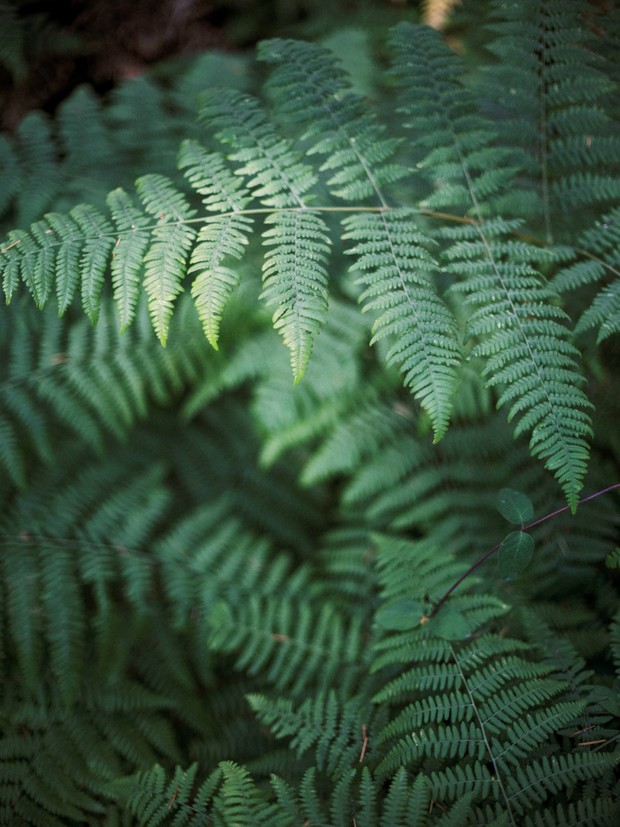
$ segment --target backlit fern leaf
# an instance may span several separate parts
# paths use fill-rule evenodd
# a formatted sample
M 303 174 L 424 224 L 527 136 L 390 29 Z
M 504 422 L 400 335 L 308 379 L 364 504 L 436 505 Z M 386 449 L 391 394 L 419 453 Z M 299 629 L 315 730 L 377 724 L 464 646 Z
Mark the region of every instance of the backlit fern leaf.
M 82 306 L 86 314 L 95 325 L 99 315 L 101 304 L 101 297 L 110 251 L 113 245 L 112 227 L 97 210 L 86 205 L 79 205 L 70 212 L 70 217 L 76 222 L 86 239 L 81 255 L 80 266 L 81 290 Z
M 184 196 L 164 177 L 152 174 L 139 178 L 137 188 L 146 211 L 157 220 L 157 225 L 153 231 L 153 241 L 144 258 L 144 287 L 148 297 L 148 307 L 154 329 L 162 344 L 166 344 L 174 301 L 182 290 L 182 283 L 186 270 L 186 258 L 195 235 L 195 230 L 186 223 L 195 213 L 188 205 Z
M 191 290 L 208 341 L 217 349 L 222 311 L 231 293 L 239 282 L 239 272 L 223 261 L 230 259 L 238 261 L 242 257 L 252 226 L 252 217 L 240 213 L 249 201 L 248 195 L 244 193 L 240 178 L 234 176 L 225 166 L 221 157 L 214 153 L 208 154 L 197 142 L 186 142 L 182 145 L 179 157 L 179 167 L 183 169 L 193 189 L 202 194 L 205 207 L 210 211 L 224 211 L 223 215 L 209 216 L 200 231 L 190 259 L 188 273 L 195 274 Z
M 618 252 L 620 241 L 620 209 L 616 208 L 598 220 L 580 236 L 574 255 L 578 259 L 564 266 L 554 277 L 553 286 L 559 291 L 569 291 L 591 283 L 602 285 L 588 308 L 582 313 L 575 328 L 577 335 L 593 328 L 598 328 L 597 345 L 620 330 L 620 256 Z
M 430 416 L 436 441 L 443 436 L 447 428 L 460 358 L 455 321 L 435 291 L 430 278 L 436 267 L 426 249 L 424 237 L 411 220 L 411 214 L 404 210 L 379 215 L 355 216 L 345 220 L 346 238 L 358 242 L 350 252 L 359 256 L 354 268 L 364 273 L 359 279 L 365 288 L 360 298 L 365 310 L 373 310 L 377 316 L 373 329 L 372 343 L 388 338 L 391 343 L 386 355 L 388 364 L 397 364 L 404 377 L 404 383 Z

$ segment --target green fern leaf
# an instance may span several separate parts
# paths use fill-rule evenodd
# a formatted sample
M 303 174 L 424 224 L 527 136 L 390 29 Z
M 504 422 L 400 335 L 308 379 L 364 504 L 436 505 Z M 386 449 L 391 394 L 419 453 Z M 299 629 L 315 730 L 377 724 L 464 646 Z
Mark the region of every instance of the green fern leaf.
M 325 222 L 317 213 L 303 212 L 281 212 L 269 217 L 266 222 L 270 225 L 263 235 L 264 243 L 268 248 L 263 267 L 263 291 L 261 295 L 268 305 L 276 307 L 273 317 L 274 328 L 280 332 L 290 352 L 290 358 L 295 384 L 301 380 L 309 363 L 314 339 L 325 320 L 328 300 L 327 275 L 325 264 L 329 243 Z
M 30 112 L 20 123 L 18 129 L 20 162 L 22 176 L 16 200 L 16 226 L 24 226 L 38 219 L 51 205 L 59 190 L 61 178 L 56 149 L 52 135 L 52 126 L 50 120 L 40 112 Z
M 251 674 L 263 673 L 267 679 L 280 689 L 288 687 L 294 696 L 312 681 L 326 688 L 340 671 L 356 663 L 361 642 L 359 625 L 355 620 L 346 625 L 329 603 L 316 610 L 307 603 L 296 600 L 294 613 L 290 598 L 279 601 L 274 599 L 259 600 L 257 596 L 251 596 L 246 605 L 232 610 L 227 603 L 220 603 L 213 607 L 208 620 L 210 633 L 209 642 L 213 651 L 238 652 L 236 668 L 249 670 Z
M 82 252 L 80 264 L 82 308 L 93 324 L 97 322 L 99 315 L 101 303 L 101 295 L 111 249 L 114 243 L 113 229 L 107 220 L 95 209 L 86 205 L 80 205 L 71 211 L 69 215 L 76 223 L 86 239 Z
M 291 700 L 283 698 L 273 700 L 262 695 L 252 694 L 248 696 L 248 701 L 261 723 L 265 726 L 279 739 L 290 739 L 290 749 L 295 750 L 298 758 L 312 748 L 317 769 L 328 773 L 332 778 L 338 778 L 355 764 L 360 752 L 359 737 L 365 719 L 355 699 L 347 699 L 346 707 L 339 703 L 335 693 L 332 691 L 325 695 L 320 694 L 302 703 L 297 709 Z M 366 709 L 366 716 L 371 711 Z
M 384 129 L 369 112 L 362 97 L 351 92 L 349 81 L 334 54 L 324 47 L 295 40 L 273 39 L 259 44 L 258 58 L 276 67 L 272 72 L 267 86 L 278 103 L 277 114 L 285 123 L 300 124 L 305 128 L 301 140 L 311 143 L 310 154 L 319 154 L 328 156 L 320 170 L 329 172 L 331 176 L 327 183 L 335 196 L 356 202 L 374 195 L 385 205 L 382 187 L 403 176 L 406 171 L 397 164 L 387 163 L 400 143 L 398 139 L 384 137 Z
M 306 206 L 304 198 L 317 179 L 311 167 L 301 161 L 300 153 L 294 151 L 290 143 L 276 134 L 265 112 L 256 99 L 234 90 L 224 89 L 211 91 L 204 99 L 200 114 L 201 119 L 223 144 L 231 146 L 230 160 L 240 164 L 237 174 L 246 176 L 253 193 L 264 205 L 275 208 L 302 207 Z
M 563 3 L 559 0 L 528 0 L 510 7 L 498 1 L 493 4 L 493 18 L 488 28 L 495 37 L 488 47 L 501 61 L 485 68 L 484 92 L 502 114 L 496 123 L 505 142 L 511 146 L 523 148 L 521 162 L 533 180 L 531 189 L 538 196 L 534 216 L 542 219 L 549 243 L 561 224 L 572 222 L 565 205 L 579 206 L 614 197 L 618 190 L 617 174 L 599 175 L 592 172 L 593 167 L 604 165 L 611 171 L 620 157 L 618 144 L 612 123 L 604 108 L 605 99 L 614 86 L 603 60 L 597 54 L 601 35 L 585 23 L 588 7 L 582 2 Z
M 444 230 L 443 236 L 457 241 L 447 252 L 449 271 L 466 275 L 466 280 L 451 287 L 454 293 L 464 294 L 475 309 L 468 325 L 470 335 L 482 339 L 473 349 L 473 354 L 487 357 L 484 374 L 489 386 L 502 385 L 498 405 L 510 404 L 509 419 L 522 414 L 514 433 L 530 432 L 530 450 L 555 474 L 574 512 L 585 474 L 588 455 L 587 437 L 591 435 L 589 411 L 592 406 L 580 387 L 583 382 L 576 365 L 577 350 L 568 342 L 567 316 L 551 302 L 553 297 L 531 264 L 541 258 L 537 248 L 501 238 L 509 228 L 497 220 L 485 223 L 481 203 L 507 187 L 510 177 L 485 171 L 492 134 L 457 79 L 458 62 L 432 30 L 402 24 L 395 29 L 392 41 L 396 54 L 394 73 L 402 90 L 403 110 L 409 117 L 427 121 L 426 135 L 417 142 L 427 145 L 432 138 L 446 153 L 444 162 L 438 163 L 436 148 L 426 157 L 425 164 L 433 160 L 432 172 L 458 184 L 460 195 L 439 189 L 431 205 L 455 208 L 468 202 L 476 219 L 473 225 Z M 504 165 L 503 171 L 514 172 Z
M 50 645 L 49 653 L 52 671 L 55 676 L 62 700 L 69 706 L 76 696 L 81 672 L 81 660 L 84 655 L 82 646 L 84 625 L 84 610 L 79 592 L 73 557 L 71 550 L 53 545 L 47 548 L 43 542 L 40 549 L 41 583 L 41 601 L 45 615 L 46 637 Z
M 184 196 L 164 177 L 156 175 L 147 175 L 137 180 L 137 188 L 146 211 L 157 219 L 157 224 L 153 232 L 153 242 L 144 258 L 144 286 L 149 300 L 148 307 L 154 329 L 162 344 L 166 344 L 174 301 L 182 290 L 182 283 L 186 270 L 186 258 L 196 232 L 187 222 L 196 212 L 188 206 Z
M 130 197 L 120 188 L 108 194 L 107 203 L 118 233 L 111 257 L 111 274 L 114 292 L 114 298 L 119 311 L 121 332 L 125 331 L 131 323 L 135 315 L 139 294 L 143 262 L 150 238 L 150 232 L 146 227 L 148 219 L 133 203 Z
M 599 752 L 582 753 L 577 754 L 573 753 L 555 756 L 543 756 L 539 761 L 535 761 L 523 768 L 517 767 L 513 775 L 508 781 L 511 805 L 518 814 L 522 814 L 525 810 L 543 803 L 549 793 L 557 793 L 567 786 L 597 778 L 616 767 L 619 759 L 618 755 Z
M 208 341 L 217 350 L 222 312 L 232 292 L 239 283 L 239 271 L 222 263 L 227 258 L 238 261 L 242 258 L 253 225 L 251 216 L 241 214 L 249 199 L 242 186 L 240 179 L 236 177 L 225 167 L 221 155 L 207 153 L 197 142 L 185 142 L 180 149 L 179 166 L 186 169 L 185 174 L 193 188 L 203 196 L 203 202 L 208 210 L 226 211 L 224 215 L 209 217 L 200 231 L 190 259 L 188 274 L 196 274 L 192 286 L 192 295 Z
M 346 238 L 361 242 L 349 252 L 360 256 L 355 268 L 365 272 L 359 280 L 366 288 L 360 299 L 365 309 L 380 313 L 373 327 L 373 344 L 387 337 L 394 340 L 386 355 L 388 364 L 397 363 L 404 377 L 404 382 L 428 413 L 431 420 L 436 442 L 442 437 L 447 429 L 460 358 L 455 321 L 434 290 L 429 274 L 434 271 L 434 264 L 426 250 L 424 237 L 412 222 L 410 211 L 403 210 L 379 215 L 355 216 L 345 220 Z

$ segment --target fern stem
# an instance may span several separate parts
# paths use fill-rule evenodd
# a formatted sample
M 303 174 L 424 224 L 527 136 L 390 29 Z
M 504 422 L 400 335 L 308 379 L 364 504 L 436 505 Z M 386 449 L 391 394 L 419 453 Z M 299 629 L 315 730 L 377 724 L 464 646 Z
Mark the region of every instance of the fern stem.
M 483 737 L 486 750 L 492 763 L 495 777 L 505 804 L 507 813 L 512 827 L 517 827 L 517 823 L 510 802 L 510 798 L 504 785 L 499 766 L 489 742 L 485 728 L 484 721 L 479 712 L 476 700 L 470 688 L 467 678 L 462 669 L 455 650 L 453 646 L 450 646 L 450 650 L 464 687 L 469 699 Z
M 460 584 L 465 580 L 478 568 L 500 549 L 503 544 L 503 539 L 479 558 L 457 579 L 434 605 L 429 614 L 423 616 L 421 623 L 425 623 L 432 617 L 436 615 L 441 608 L 447 601 Z M 571 509 L 571 505 L 565 505 L 523 526 L 518 530 L 522 532 L 526 532 L 539 525 Z M 578 505 L 580 505 L 597 498 L 614 490 L 620 489 L 620 481 L 596 492 L 578 501 Z
M 379 214 L 396 211 L 399 207 L 383 203 L 378 206 L 318 206 L 308 205 L 296 207 L 274 208 L 257 208 L 233 210 L 225 212 L 210 213 L 181 221 L 145 225 L 142 229 L 149 231 L 166 226 L 201 224 L 208 218 L 215 216 L 223 218 L 234 216 L 269 215 L 286 212 L 345 213 L 343 214 L 372 213 Z M 443 212 L 438 212 L 424 208 L 410 208 L 417 214 L 440 220 L 473 225 L 477 223 L 475 219 L 467 216 L 461 216 Z M 118 232 L 107 234 L 100 234 L 97 238 L 110 238 L 115 240 L 133 231 L 128 229 L 126 233 Z M 22 239 L 17 239 L 0 249 L 1 256 L 13 248 L 22 243 Z M 580 251 L 585 255 L 590 255 L 584 251 Z

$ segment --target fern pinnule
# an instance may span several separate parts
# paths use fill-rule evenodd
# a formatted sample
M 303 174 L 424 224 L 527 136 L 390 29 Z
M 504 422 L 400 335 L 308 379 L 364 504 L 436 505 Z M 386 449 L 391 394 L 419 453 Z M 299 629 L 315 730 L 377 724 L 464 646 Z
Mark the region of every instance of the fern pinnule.
M 70 212 L 70 216 L 77 224 L 85 238 L 85 242 L 81 253 L 80 266 L 81 292 L 82 306 L 85 313 L 94 325 L 98 320 L 101 304 L 101 297 L 110 254 L 114 242 L 113 230 L 108 221 L 94 208 L 87 205 L 79 205 Z
M 447 430 L 460 359 L 460 351 L 455 320 L 436 292 L 431 277 L 436 267 L 426 248 L 426 240 L 411 219 L 411 212 L 403 210 L 384 214 L 355 216 L 345 219 L 345 238 L 359 243 L 348 252 L 359 256 L 354 268 L 364 273 L 358 280 L 366 288 L 359 298 L 365 310 L 373 310 L 377 316 L 373 326 L 373 343 L 388 338 L 391 343 L 386 355 L 387 364 L 397 364 L 404 377 L 403 381 L 428 414 L 431 421 L 436 443 Z
M 144 258 L 144 288 L 148 297 L 148 307 L 155 332 L 162 344 L 166 344 L 174 301 L 182 290 L 182 283 L 186 270 L 186 258 L 195 236 L 195 229 L 186 222 L 196 214 L 184 197 L 169 180 L 160 175 L 150 174 L 137 180 L 137 189 L 146 211 L 158 221 L 152 233 L 153 241 Z
M 243 256 L 253 224 L 252 217 L 241 213 L 250 199 L 239 177 L 235 176 L 225 165 L 222 157 L 214 153 L 208 153 L 196 142 L 185 141 L 181 148 L 179 156 L 179 167 L 185 170 L 185 175 L 194 190 L 201 194 L 204 205 L 209 211 L 224 211 L 222 215 L 209 216 L 200 230 L 190 257 L 188 273 L 194 276 L 191 291 L 206 336 L 211 345 L 217 350 L 222 313 L 230 295 L 240 281 L 239 270 L 224 262 L 228 260 L 239 261 Z
M 277 213 L 267 218 L 268 227 L 263 234 L 263 242 L 267 248 L 263 268 L 263 290 L 261 297 L 271 306 L 275 305 L 273 320 L 274 328 L 280 332 L 286 345 L 290 351 L 291 366 L 296 384 L 301 380 L 309 363 L 314 339 L 325 320 L 328 302 L 326 259 L 330 244 L 324 220 L 317 213 L 296 211 Z
M 521 161 L 528 178 L 530 194 L 537 198 L 531 217 L 543 219 L 547 243 L 573 222 L 566 205 L 581 207 L 618 197 L 618 176 L 612 171 L 620 158 L 620 148 L 615 127 L 606 106 L 614 85 L 604 60 L 600 56 L 600 30 L 587 24 L 589 5 L 580 1 L 564 3 L 559 0 L 528 0 L 518 4 L 493 3 L 492 21 L 487 28 L 495 36 L 487 48 L 499 59 L 484 69 L 482 92 L 503 115 L 495 120 L 504 144 L 522 149 Z M 602 164 L 608 168 L 610 174 L 596 174 Z
M 115 225 L 116 237 L 110 265 L 114 299 L 118 310 L 121 332 L 125 332 L 135 317 L 139 297 L 143 270 L 143 260 L 150 240 L 149 217 L 142 212 L 127 193 L 119 188 L 108 194 L 107 205 Z

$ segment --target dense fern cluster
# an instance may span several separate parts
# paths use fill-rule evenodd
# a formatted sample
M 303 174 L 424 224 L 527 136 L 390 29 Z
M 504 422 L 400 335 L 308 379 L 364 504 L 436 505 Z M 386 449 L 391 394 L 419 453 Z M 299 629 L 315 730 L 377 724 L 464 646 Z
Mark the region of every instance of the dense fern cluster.
M 104 104 L 85 88 L 77 91 L 52 122 L 35 113 L 0 144 L 3 222 L 0 411 L 2 738 L 0 742 L 0 823 L 20 825 L 312 825 L 316 827 L 538 827 L 616 824 L 620 811 L 620 605 L 618 600 L 617 335 L 620 330 L 617 67 L 609 58 L 618 16 L 581 2 L 493 2 L 473 70 L 432 29 L 403 22 L 390 31 L 374 105 L 357 93 L 334 53 L 321 45 L 279 38 L 260 44 L 257 67 L 227 88 L 213 82 L 231 62 L 213 56 L 169 75 L 166 86 L 140 78 Z

